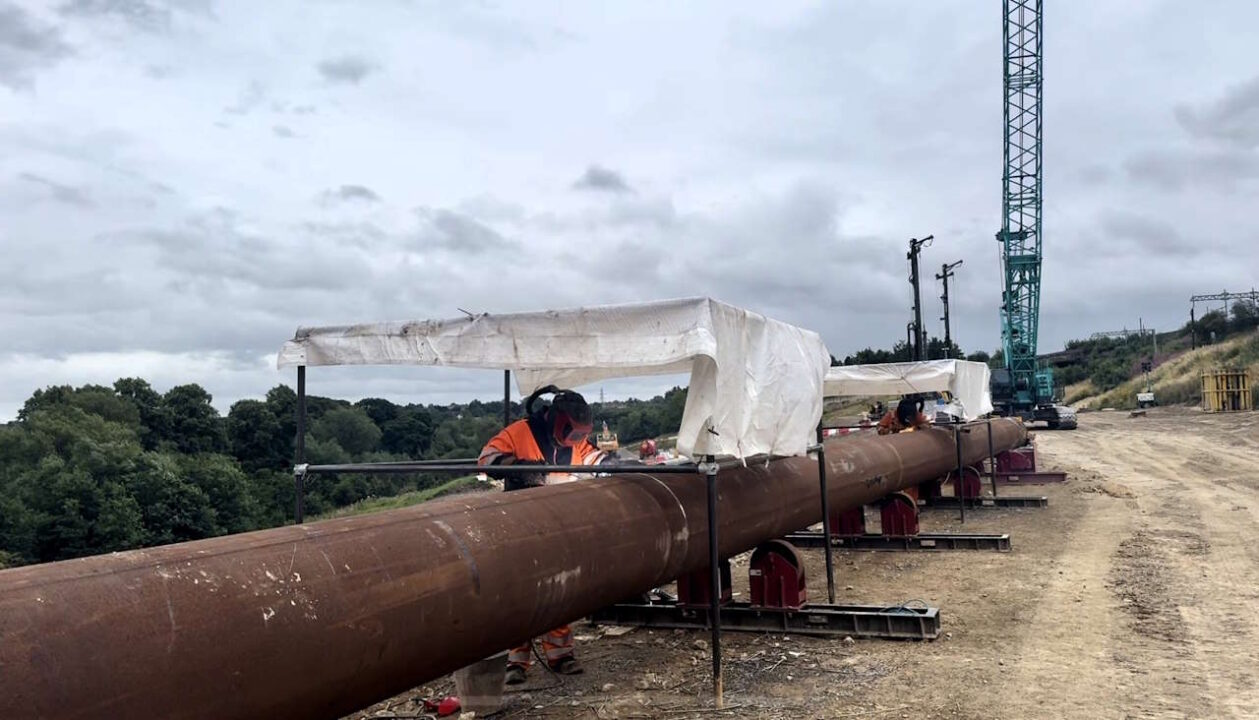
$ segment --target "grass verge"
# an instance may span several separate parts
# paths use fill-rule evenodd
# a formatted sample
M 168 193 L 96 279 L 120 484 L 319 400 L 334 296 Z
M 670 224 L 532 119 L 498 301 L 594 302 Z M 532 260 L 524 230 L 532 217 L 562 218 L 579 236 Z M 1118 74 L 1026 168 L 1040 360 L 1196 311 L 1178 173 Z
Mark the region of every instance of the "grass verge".
M 316 517 L 320 520 L 365 514 L 411 506 L 451 494 L 487 488 L 487 484 L 470 475 L 453 478 L 437 486 L 402 493 L 394 496 L 367 498 Z

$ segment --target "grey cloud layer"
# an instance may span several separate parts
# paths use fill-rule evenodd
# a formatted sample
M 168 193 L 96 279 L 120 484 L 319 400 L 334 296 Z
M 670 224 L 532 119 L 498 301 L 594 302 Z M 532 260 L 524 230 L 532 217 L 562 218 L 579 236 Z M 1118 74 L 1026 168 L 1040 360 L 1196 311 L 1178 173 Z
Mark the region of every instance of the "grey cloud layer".
M 327 82 L 357 85 L 370 74 L 378 69 L 378 65 L 373 61 L 361 56 L 351 55 L 345 55 L 324 60 L 317 65 L 318 72 Z
M 596 164 L 588 166 L 584 173 L 574 182 L 573 187 L 580 190 L 604 191 L 614 193 L 630 193 L 632 189 L 620 173 Z
M 36 71 L 52 66 L 72 55 L 74 51 L 65 39 L 60 28 L 39 21 L 19 6 L 6 2 L 0 2 L 0 83 L 14 90 L 29 88 L 32 84 Z
M 96 378 L 141 357 L 155 377 L 202 381 L 222 400 L 260 392 L 279 380 L 262 359 L 299 325 L 453 316 L 457 307 L 494 312 L 708 294 L 817 330 L 837 355 L 902 339 L 910 303 L 904 256 L 908 237 L 935 233 L 924 267 L 965 258 L 953 285 L 953 333 L 966 349 L 997 344 L 1000 118 L 999 13 L 990 5 L 957 0 L 778 7 L 725 4 L 587 6 L 296 2 L 220 4 L 150 0 L 67 0 L 56 7 L 0 3 L 0 98 L 7 110 L 0 137 L 0 238 L 9 261 L 0 265 L 0 330 L 9 342 L 0 358 L 0 413 L 46 379 Z M 1259 8 L 1239 1 L 1217 28 L 1213 54 L 1186 54 L 1185 5 L 1081 7 L 1047 21 L 1045 257 L 1042 342 L 1046 349 L 1101 328 L 1182 323 L 1188 293 L 1250 283 L 1259 242 L 1251 215 L 1259 194 L 1259 81 L 1249 69 L 1244 30 L 1259 22 Z M 353 395 L 355 383 L 405 399 L 446 389 L 478 393 L 480 379 L 430 383 L 415 376 L 329 374 L 323 390 Z M 930 329 L 938 332 L 938 286 L 924 286 Z
M 115 18 L 144 31 L 155 32 L 168 31 L 171 27 L 173 15 L 178 12 L 191 10 L 203 13 L 209 12 L 209 0 L 68 0 L 57 9 L 60 14 L 67 17 L 80 17 L 92 19 L 102 19 Z
M 1245 148 L 1254 148 L 1259 145 L 1259 75 L 1248 81 L 1230 88 L 1217 100 L 1199 108 L 1186 105 L 1176 106 L 1176 119 L 1194 136 L 1219 140 Z

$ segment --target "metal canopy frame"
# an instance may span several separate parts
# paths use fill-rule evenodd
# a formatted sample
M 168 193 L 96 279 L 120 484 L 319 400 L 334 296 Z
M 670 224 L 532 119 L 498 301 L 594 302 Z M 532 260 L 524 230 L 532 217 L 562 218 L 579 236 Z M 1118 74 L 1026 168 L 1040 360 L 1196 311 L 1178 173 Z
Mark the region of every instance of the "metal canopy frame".
M 298 365 L 297 370 L 297 388 L 294 480 L 295 486 L 295 524 L 304 523 L 304 496 L 307 475 L 340 473 L 383 473 L 387 474 L 421 472 L 448 473 L 484 472 L 485 467 L 470 459 L 312 465 L 306 463 L 305 444 L 307 413 L 306 382 L 306 365 Z M 700 463 L 644 466 L 639 472 L 649 469 L 652 474 L 702 474 L 706 479 L 709 550 L 711 573 L 709 623 L 711 629 L 713 690 L 716 708 L 724 708 L 721 642 L 722 629 L 720 560 L 718 540 L 717 495 L 717 475 L 723 464 L 742 462 L 737 460 L 721 463 L 709 454 Z M 507 466 L 495 466 L 495 473 L 516 474 L 555 472 L 599 474 L 598 466 L 550 465 Z M 824 452 L 821 447 L 819 426 L 819 444 L 808 449 L 817 451 L 821 478 L 823 516 L 829 507 L 825 486 Z M 504 425 L 511 423 L 511 370 L 504 370 Z M 831 550 L 827 548 L 828 583 L 831 601 L 834 602 L 833 564 Z M 628 469 L 638 466 L 619 466 Z

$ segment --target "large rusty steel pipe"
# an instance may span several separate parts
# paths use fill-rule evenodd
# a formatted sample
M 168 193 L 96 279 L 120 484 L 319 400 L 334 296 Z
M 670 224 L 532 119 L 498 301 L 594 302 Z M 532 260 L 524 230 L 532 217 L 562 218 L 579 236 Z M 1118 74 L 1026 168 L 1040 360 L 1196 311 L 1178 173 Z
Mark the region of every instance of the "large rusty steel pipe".
M 392 511 L 161 547 L 0 571 L 0 718 L 336 718 L 708 564 L 704 476 L 653 476 L 642 472 L 516 492 L 457 497 Z M 819 521 L 818 464 L 810 458 L 794 458 L 722 471 L 718 477 L 721 555 L 730 556 Z M 825 444 L 830 507 L 847 509 L 916 483 L 945 475 L 955 464 L 953 432 L 943 428 L 888 437 L 845 438 Z M 994 421 L 993 444 L 999 451 L 1022 445 L 1027 434 L 1018 421 Z M 963 435 L 965 462 L 976 463 L 988 454 L 985 431 Z

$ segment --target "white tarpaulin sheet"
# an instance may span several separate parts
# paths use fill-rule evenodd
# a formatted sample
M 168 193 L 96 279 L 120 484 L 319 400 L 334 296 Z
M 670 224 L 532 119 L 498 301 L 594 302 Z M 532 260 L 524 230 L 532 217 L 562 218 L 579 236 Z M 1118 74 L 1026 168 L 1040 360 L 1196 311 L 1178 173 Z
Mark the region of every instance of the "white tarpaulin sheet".
M 972 420 L 992 412 L 989 367 L 983 363 L 960 360 L 935 360 L 928 361 L 829 367 L 826 373 L 824 393 L 827 397 L 848 396 L 884 396 L 947 391 L 962 408 L 964 420 Z
M 804 455 L 822 413 L 822 384 L 830 356 L 818 334 L 707 298 L 697 298 L 636 304 L 497 315 L 486 314 L 448 320 L 386 323 L 302 329 L 280 349 L 277 367 L 344 365 L 424 365 L 513 370 L 522 396 L 548 384 L 574 389 L 610 378 L 691 372 L 690 383 L 678 441 L 678 451 L 691 456 L 710 454 L 744 458 L 759 454 Z

